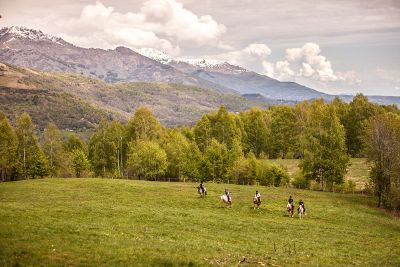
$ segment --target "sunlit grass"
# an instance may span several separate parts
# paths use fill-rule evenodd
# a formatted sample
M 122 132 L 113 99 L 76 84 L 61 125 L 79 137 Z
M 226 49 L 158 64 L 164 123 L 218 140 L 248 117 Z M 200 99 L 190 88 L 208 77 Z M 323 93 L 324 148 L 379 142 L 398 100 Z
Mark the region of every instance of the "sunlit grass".
M 375 208 L 375 198 L 360 195 L 325 193 L 298 189 L 213 184 L 207 183 L 208 195 L 206 199 L 200 199 L 196 193 L 196 183 L 172 183 L 103 179 L 43 179 L 0 184 L 0 266 L 21 265 L 123 265 L 127 266 L 156 265 L 235 265 L 246 256 L 246 262 L 284 266 L 300 265 L 304 266 L 357 265 L 362 266 L 400 265 L 400 221 Z M 293 194 L 296 204 L 301 197 L 305 202 L 308 214 L 303 220 L 288 217 L 285 211 L 287 197 Z M 232 192 L 234 206 L 230 209 L 221 208 L 219 198 L 226 186 Z M 252 209 L 252 198 L 256 189 L 261 191 L 263 203 L 259 210 Z

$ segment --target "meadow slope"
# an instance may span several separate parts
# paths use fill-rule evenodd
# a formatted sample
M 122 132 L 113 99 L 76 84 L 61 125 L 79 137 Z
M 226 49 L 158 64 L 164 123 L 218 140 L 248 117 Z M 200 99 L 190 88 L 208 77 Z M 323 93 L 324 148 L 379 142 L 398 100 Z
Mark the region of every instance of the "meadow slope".
M 254 265 L 291 266 L 295 265 L 310 266 L 395 266 L 400 264 L 400 220 L 375 208 L 375 199 L 370 196 L 327 193 L 296 189 L 215 184 L 207 183 L 208 193 L 207 199 L 200 199 L 196 193 L 196 183 L 176 183 L 102 179 L 44 179 L 13 182 L 0 184 L 0 266 L 31 265 L 108 265 L 142 266 L 177 265 L 237 265 L 244 255 L 247 262 Z M 288 194 L 293 194 L 296 204 L 301 197 L 305 202 L 308 214 L 303 220 L 288 217 L 285 211 Z M 219 198 L 226 186 L 233 194 L 233 209 L 220 208 Z M 256 210 L 252 208 L 251 200 L 256 189 L 260 190 L 263 197 L 262 209 Z

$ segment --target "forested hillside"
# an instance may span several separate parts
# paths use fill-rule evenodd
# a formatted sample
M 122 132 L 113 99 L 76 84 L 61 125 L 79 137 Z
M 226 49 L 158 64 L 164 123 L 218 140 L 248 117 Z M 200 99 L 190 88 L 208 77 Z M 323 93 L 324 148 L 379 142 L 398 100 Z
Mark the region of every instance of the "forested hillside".
M 217 112 L 212 112 L 202 116 L 193 127 L 165 128 L 147 107 L 139 107 L 126 123 L 115 120 L 105 119 L 101 121 L 86 143 L 73 133 L 65 139 L 55 124 L 50 124 L 44 129 L 43 137 L 39 141 L 36 128 L 27 112 L 17 117 L 15 128 L 11 126 L 7 118 L 2 114 L 1 121 L 2 135 L 0 139 L 2 147 L 2 180 L 9 180 L 50 176 L 60 177 L 83 177 L 92 176 L 154 180 L 173 180 L 208 181 L 243 184 L 257 184 L 271 186 L 288 186 L 317 189 L 324 191 L 354 191 L 357 181 L 353 179 L 345 179 L 349 167 L 350 157 L 369 157 L 371 169 L 371 183 L 363 184 L 379 196 L 379 205 L 396 209 L 400 207 L 398 199 L 399 182 L 400 120 L 399 110 L 393 106 L 380 106 L 369 102 L 365 96 L 357 95 L 349 105 L 337 98 L 331 104 L 320 100 L 300 103 L 294 106 L 273 106 L 267 109 L 254 108 L 237 113 L 229 112 L 225 106 L 221 106 Z M 299 171 L 289 174 L 287 169 L 278 162 L 272 162 L 265 159 L 294 159 L 299 159 Z
M 24 111 L 29 113 L 41 130 L 50 122 L 56 123 L 62 129 L 94 128 L 101 118 L 114 118 L 124 122 L 128 119 L 139 105 L 149 106 L 162 123 L 167 126 L 189 124 L 200 118 L 202 114 L 215 110 L 222 104 L 226 105 L 231 111 L 239 111 L 254 106 L 265 107 L 276 102 L 264 102 L 246 99 L 237 94 L 223 93 L 214 90 L 175 84 L 149 83 L 128 83 L 108 84 L 99 80 L 89 78 L 76 74 L 42 72 L 10 65 L 1 64 L 0 73 L 0 107 L 14 123 L 15 117 Z

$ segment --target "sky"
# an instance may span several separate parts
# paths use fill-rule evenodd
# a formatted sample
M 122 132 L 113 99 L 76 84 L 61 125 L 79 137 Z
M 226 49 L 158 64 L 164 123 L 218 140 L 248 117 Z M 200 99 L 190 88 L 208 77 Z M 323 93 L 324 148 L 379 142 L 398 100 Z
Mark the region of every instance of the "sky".
M 104 0 L 14 0 L 10 1 L 0 0 L 0 26 L 24 26 L 62 37 L 67 41 L 79 46 L 111 49 L 122 45 L 133 49 L 147 47 L 158 49 L 178 58 L 201 58 L 222 60 L 246 68 L 282 81 L 294 81 L 326 93 L 341 94 L 354 94 L 360 92 L 369 95 L 393 95 L 400 96 L 400 0 L 338 0 L 332 1 L 302 0 L 282 0 L 278 1 L 262 0 L 151 0 L 146 1 Z

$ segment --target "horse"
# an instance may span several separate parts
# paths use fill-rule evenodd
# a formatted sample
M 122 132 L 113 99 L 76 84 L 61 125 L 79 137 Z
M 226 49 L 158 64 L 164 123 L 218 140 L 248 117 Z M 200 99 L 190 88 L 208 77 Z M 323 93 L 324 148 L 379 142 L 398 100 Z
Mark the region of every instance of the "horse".
M 299 205 L 298 210 L 298 214 L 300 219 L 302 219 L 304 216 L 304 209 L 302 205 Z
M 199 194 L 201 198 L 205 198 L 206 194 L 207 196 L 207 191 L 205 187 L 203 187 L 203 191 L 200 187 L 197 187 L 198 191 Z
M 293 217 L 294 213 L 294 205 L 289 203 L 287 205 L 287 210 L 289 214 L 290 217 Z
M 261 203 L 262 202 L 258 199 L 260 198 L 254 197 L 253 199 L 254 209 L 256 208 L 260 208 L 259 207 Z
M 230 197 L 230 201 L 229 201 L 227 196 L 225 195 L 223 195 L 219 198 L 221 198 L 221 203 L 226 205 L 224 206 L 227 207 L 227 208 L 232 206 L 232 197 Z

